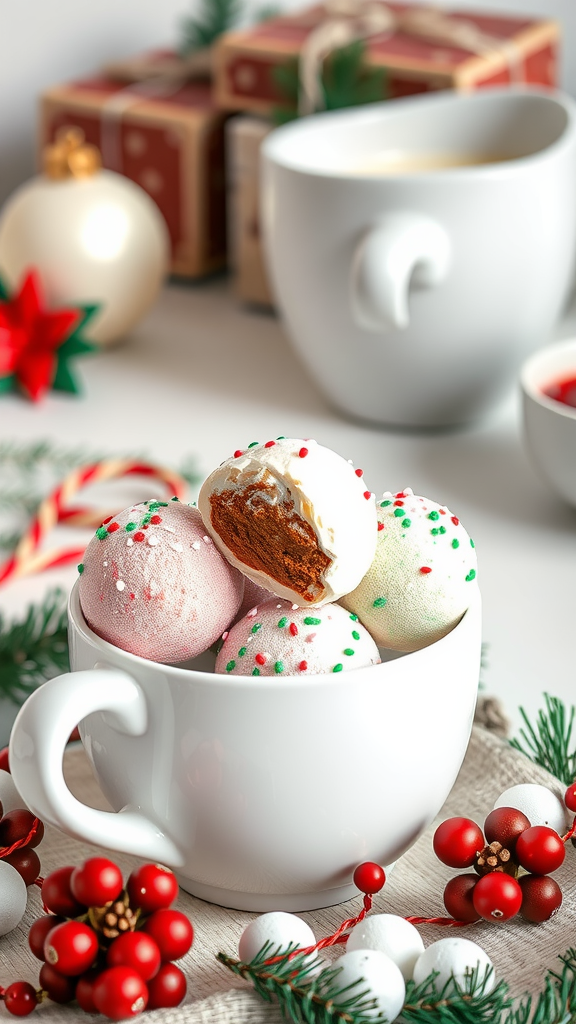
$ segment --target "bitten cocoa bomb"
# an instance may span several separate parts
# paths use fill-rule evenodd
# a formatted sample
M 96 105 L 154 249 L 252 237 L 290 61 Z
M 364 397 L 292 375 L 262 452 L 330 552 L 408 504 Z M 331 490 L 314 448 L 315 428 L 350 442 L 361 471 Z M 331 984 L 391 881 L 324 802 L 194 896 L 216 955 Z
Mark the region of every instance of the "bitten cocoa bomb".
M 105 521 L 87 547 L 80 570 L 79 597 L 83 613 L 90 627 L 105 640 L 131 653 L 159 662 L 176 663 L 190 659 L 206 650 L 222 633 L 235 617 L 242 601 L 244 584 L 242 575 L 222 557 L 205 528 L 198 509 L 179 502 L 148 501 L 129 508 Z
M 198 504 L 207 529 L 227 559 L 258 585 L 291 602 L 303 606 L 319 605 L 336 600 L 356 587 L 370 566 L 375 553 L 377 525 L 374 495 L 366 489 L 361 472 L 331 450 L 309 439 L 278 438 L 261 444 L 256 442 L 227 460 L 208 477 L 201 489 Z
M 260 676 L 295 676 L 334 673 L 366 667 L 381 662 L 378 649 L 369 633 L 359 622 L 356 615 L 335 604 L 327 604 L 313 609 L 296 606 L 289 602 L 275 598 L 254 608 L 225 634 L 223 645 L 216 660 L 216 671 L 226 674 Z

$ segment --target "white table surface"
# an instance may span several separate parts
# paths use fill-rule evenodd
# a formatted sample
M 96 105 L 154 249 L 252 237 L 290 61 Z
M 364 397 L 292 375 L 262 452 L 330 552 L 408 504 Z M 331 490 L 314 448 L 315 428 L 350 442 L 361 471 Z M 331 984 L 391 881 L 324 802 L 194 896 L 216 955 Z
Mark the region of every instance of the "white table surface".
M 51 392 L 38 406 L 13 395 L 0 398 L 0 438 L 24 441 L 46 437 L 65 446 L 76 445 L 113 454 L 139 452 L 173 467 L 185 456 L 195 452 L 202 477 L 239 446 L 279 435 L 313 437 L 363 468 L 368 486 L 376 492 L 410 486 L 417 492 L 446 504 L 459 516 L 476 543 L 484 608 L 484 635 L 488 658 L 483 674 L 484 692 L 500 696 L 515 726 L 519 725 L 518 704 L 535 714 L 545 690 L 571 703 L 576 700 L 576 513 L 553 496 L 533 473 L 521 444 L 518 394 L 514 396 L 486 421 L 465 431 L 436 434 L 409 434 L 349 421 L 332 409 L 305 374 L 275 316 L 239 306 L 225 278 L 216 278 L 203 284 L 169 284 L 151 312 L 125 342 L 75 364 L 85 387 L 82 399 Z M 77 574 L 73 568 L 13 581 L 0 590 L 0 607 L 9 617 L 19 613 L 30 600 L 38 600 L 49 584 L 71 585 Z M 576 332 L 576 309 L 572 309 L 556 335 L 567 338 Z M 150 495 L 129 490 L 126 482 L 116 491 L 119 505 Z M 72 531 L 60 530 L 58 540 L 68 542 Z

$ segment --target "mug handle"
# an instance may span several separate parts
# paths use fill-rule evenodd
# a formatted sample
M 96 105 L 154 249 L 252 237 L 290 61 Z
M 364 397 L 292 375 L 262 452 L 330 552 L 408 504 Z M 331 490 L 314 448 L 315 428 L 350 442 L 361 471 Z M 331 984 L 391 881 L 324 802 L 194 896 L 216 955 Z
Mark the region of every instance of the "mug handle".
M 13 725 L 9 753 L 11 771 L 16 787 L 25 803 L 36 816 L 79 839 L 175 867 L 183 866 L 184 858 L 170 838 L 154 823 L 137 811 L 126 809 L 116 812 L 106 812 L 89 807 L 75 798 L 67 787 L 63 774 L 63 755 L 70 734 L 76 725 L 89 714 L 98 711 L 105 712 L 109 724 L 120 733 L 135 736 L 144 735 L 148 726 L 148 713 L 145 695 L 136 681 L 121 669 L 94 669 L 68 673 L 45 682 L 24 703 Z
M 396 212 L 388 215 L 368 230 L 358 245 L 354 254 L 351 271 L 351 300 L 353 316 L 359 326 L 371 331 L 387 331 L 393 329 L 406 329 L 409 324 L 408 294 L 410 286 L 428 288 L 440 284 L 447 276 L 451 260 L 451 247 L 449 238 L 444 228 L 434 220 L 424 215 L 408 212 Z

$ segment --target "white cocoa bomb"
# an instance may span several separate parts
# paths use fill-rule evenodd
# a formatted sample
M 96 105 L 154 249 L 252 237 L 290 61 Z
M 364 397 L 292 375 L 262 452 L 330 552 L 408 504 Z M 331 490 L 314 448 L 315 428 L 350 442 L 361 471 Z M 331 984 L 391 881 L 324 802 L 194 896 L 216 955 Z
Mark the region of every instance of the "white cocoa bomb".
M 179 663 L 202 653 L 219 637 L 235 616 L 243 597 L 243 580 L 241 574 L 223 558 L 207 533 L 198 510 L 184 503 L 149 501 L 129 508 L 109 519 L 97 530 L 84 555 L 79 584 L 79 596 L 83 613 L 90 627 L 105 640 L 138 656 L 165 663 Z
M 531 826 L 542 825 L 550 827 L 561 835 L 566 829 L 567 810 L 565 805 L 556 794 L 543 785 L 532 783 L 525 783 L 516 785 L 508 789 L 500 795 L 494 804 L 494 808 L 511 807 L 524 813 L 530 822 Z
M 220 549 L 231 562 L 257 584 L 279 596 L 302 606 L 318 605 L 334 601 L 356 587 L 371 565 L 375 553 L 377 524 L 374 497 L 366 488 L 361 472 L 333 451 L 309 439 L 279 438 L 262 444 L 256 442 L 227 460 L 208 477 L 201 489 L 198 504 L 206 525 Z
M 335 1007 L 341 1006 L 344 1010 L 347 1001 L 364 993 L 366 1000 L 373 1000 L 373 1006 L 364 1010 L 363 1017 L 367 1020 L 373 1018 L 384 1019 L 389 1022 L 393 1022 L 399 1014 L 405 1001 L 405 983 L 401 971 L 388 955 L 378 950 L 368 949 L 358 949 L 344 954 L 332 963 L 329 970 L 339 969 L 337 975 L 330 981 L 324 994 L 333 998 Z M 322 976 L 320 976 L 320 987 L 322 984 Z
M 412 979 L 415 963 L 424 951 L 424 943 L 416 928 L 403 918 L 392 914 L 375 914 L 367 917 L 353 927 L 346 945 L 347 952 L 359 949 L 368 949 L 379 950 L 389 956 L 399 968 L 406 982 Z
M 409 487 L 394 495 L 387 491 L 377 503 L 378 526 L 376 555 L 369 570 L 355 590 L 342 598 L 341 604 L 357 614 L 379 646 L 406 652 L 415 651 L 443 637 L 455 626 L 469 606 L 473 591 L 476 587 L 477 560 L 473 542 L 456 516 L 447 508 L 427 498 L 414 495 Z
M 478 968 L 478 987 L 482 988 L 485 977 L 487 981 L 483 990 L 487 995 L 495 986 L 495 977 L 492 961 L 481 947 L 473 941 L 455 936 L 451 936 L 432 943 L 418 959 L 414 968 L 413 979 L 416 985 L 420 985 L 434 971 L 439 973 L 434 982 L 436 990 L 439 994 L 452 976 L 462 990 L 467 990 L 467 979 L 476 968 Z
M 252 961 L 258 954 L 266 943 L 270 944 L 270 956 L 286 950 L 290 947 L 307 948 L 316 944 L 316 939 L 310 927 L 298 916 L 285 912 L 280 911 L 262 914 L 251 922 L 245 929 L 239 941 L 238 950 L 240 960 L 246 963 Z
M 313 675 L 344 671 L 380 663 L 379 652 L 369 633 L 357 622 L 357 617 L 338 605 L 330 604 L 308 609 L 275 598 L 253 609 L 224 635 L 224 641 L 216 659 L 216 671 L 233 675 L 290 676 Z

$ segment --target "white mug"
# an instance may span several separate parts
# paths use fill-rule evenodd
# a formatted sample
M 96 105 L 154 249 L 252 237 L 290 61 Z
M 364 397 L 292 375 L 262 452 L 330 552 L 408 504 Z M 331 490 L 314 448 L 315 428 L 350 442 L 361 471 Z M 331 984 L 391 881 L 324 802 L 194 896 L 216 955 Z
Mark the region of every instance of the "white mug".
M 576 103 L 562 94 L 528 88 L 484 90 L 471 94 L 445 92 L 316 115 L 283 126 L 266 137 L 262 149 L 262 218 L 264 246 L 274 292 L 290 337 L 303 362 L 329 399 L 344 412 L 379 423 L 420 427 L 457 425 L 478 418 L 511 388 L 524 357 L 545 342 L 567 299 L 573 280 L 576 245 Z M 384 172 L 378 164 L 387 154 L 401 158 Z
M 475 591 L 470 608 L 450 634 L 427 647 L 382 664 L 344 673 L 293 678 L 235 677 L 151 662 L 114 647 L 91 631 L 82 616 L 76 585 L 70 599 L 69 624 L 72 672 L 45 683 L 28 698 L 14 724 L 10 746 L 11 769 L 17 789 L 36 815 L 80 839 L 174 867 L 182 888 L 210 902 L 247 911 L 301 911 L 335 904 L 354 896 L 353 870 L 366 859 L 388 866 L 410 847 L 440 809 L 455 780 L 469 740 L 478 684 L 481 616 L 479 595 Z M 73 797 L 63 780 L 62 761 L 67 738 L 77 722 L 87 754 L 113 813 L 90 808 Z
M 541 477 L 565 502 L 576 507 L 576 408 L 559 402 L 547 396 L 544 390 L 560 380 L 576 377 L 576 338 L 547 346 L 532 355 L 522 368 L 520 378 L 522 391 L 523 437 L 528 453 L 535 468 Z

